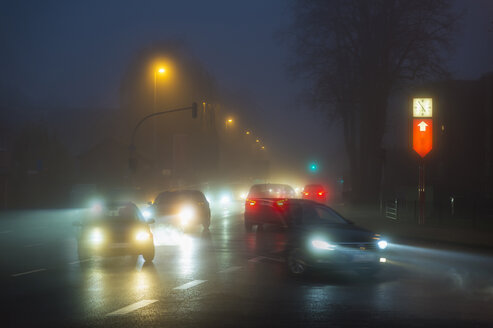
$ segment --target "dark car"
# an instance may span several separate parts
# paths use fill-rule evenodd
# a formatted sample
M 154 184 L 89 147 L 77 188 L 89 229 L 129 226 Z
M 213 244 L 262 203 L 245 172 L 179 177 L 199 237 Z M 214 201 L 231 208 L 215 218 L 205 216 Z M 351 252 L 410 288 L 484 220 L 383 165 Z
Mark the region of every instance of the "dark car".
M 79 228 L 77 236 L 79 260 L 82 260 L 93 255 L 107 256 L 130 255 L 143 255 L 145 261 L 150 261 L 154 260 L 155 250 L 153 236 L 149 226 L 154 220 L 145 221 L 140 211 L 135 204 L 128 202 L 115 202 L 101 205 L 95 205 L 90 210 L 90 214 L 80 222 L 76 222 L 73 224 Z
M 284 184 L 256 184 L 251 187 L 246 199 L 245 203 L 244 220 L 244 224 L 246 231 L 251 231 L 253 226 L 257 224 L 257 228 L 261 228 L 263 224 L 276 224 L 285 225 L 283 213 L 284 209 L 284 200 L 290 198 L 295 198 L 296 196 L 295 192 L 291 186 Z
M 328 193 L 326 189 L 323 185 L 319 184 L 309 184 L 304 187 L 302 194 L 302 199 L 306 199 L 315 201 L 321 203 L 327 203 L 328 199 Z
M 209 204 L 202 192 L 197 190 L 179 190 L 175 191 L 165 191 L 160 193 L 152 204 L 151 209 L 152 214 L 159 223 L 165 223 L 180 227 L 186 230 L 194 225 L 201 224 L 204 229 L 208 229 L 210 225 L 210 220 L 211 216 Z
M 291 274 L 300 276 L 310 269 L 320 269 L 343 270 L 350 269 L 369 274 L 374 274 L 379 270 L 384 259 L 383 250 L 387 247 L 387 243 L 380 235 L 357 226 L 343 217 L 330 207 L 308 200 L 293 199 L 286 201 L 287 209 L 285 213 L 288 224 L 286 246 L 286 263 Z

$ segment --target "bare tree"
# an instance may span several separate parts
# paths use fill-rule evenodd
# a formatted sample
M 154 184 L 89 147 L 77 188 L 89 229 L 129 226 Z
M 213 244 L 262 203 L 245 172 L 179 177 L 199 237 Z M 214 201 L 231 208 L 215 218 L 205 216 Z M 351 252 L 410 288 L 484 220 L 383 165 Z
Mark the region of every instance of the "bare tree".
M 296 76 L 306 78 L 310 83 L 310 95 L 314 105 L 328 114 L 330 119 L 342 119 L 345 144 L 349 160 L 354 200 L 377 200 L 383 154 L 381 144 L 385 131 L 386 117 L 389 95 L 406 80 L 423 80 L 446 75 L 444 57 L 451 48 L 454 34 L 461 16 L 453 10 L 452 4 L 445 0 L 295 0 L 292 7 L 293 22 L 289 30 L 289 40 L 296 56 L 292 66 Z

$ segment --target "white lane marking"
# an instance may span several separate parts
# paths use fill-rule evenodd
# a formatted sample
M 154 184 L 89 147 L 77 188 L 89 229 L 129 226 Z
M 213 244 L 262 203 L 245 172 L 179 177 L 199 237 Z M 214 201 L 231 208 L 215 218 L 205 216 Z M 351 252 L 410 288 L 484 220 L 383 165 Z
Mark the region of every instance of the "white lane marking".
M 179 290 L 185 290 L 193 287 L 203 283 L 207 281 L 208 280 L 194 280 L 190 282 L 174 288 L 172 289 Z
M 0 231 L 0 234 L 6 234 L 11 232 L 11 230 L 3 230 L 5 231 Z
M 261 261 L 266 257 L 260 256 L 253 258 L 247 261 L 252 262 L 259 262 Z
M 139 309 L 153 303 L 159 301 L 157 300 L 142 300 L 137 302 L 110 313 L 106 314 L 106 316 L 115 316 L 124 315 Z
M 37 243 L 33 244 L 29 244 L 24 246 L 26 248 L 36 247 L 39 246 L 44 245 L 44 243 Z
M 43 271 L 47 271 L 46 270 L 45 268 L 40 268 L 42 269 L 37 269 L 25 272 L 13 274 L 10 276 L 15 277 L 16 277 L 29 274 Z
M 68 263 L 71 264 L 71 265 L 80 263 L 87 262 L 93 260 L 90 258 L 81 260 L 70 262 Z
M 241 266 L 233 266 L 228 268 L 227 268 L 223 270 L 219 271 L 219 273 L 226 273 L 236 271 L 242 268 Z
M 281 258 L 265 257 L 264 258 L 264 259 L 272 261 L 281 262 L 285 262 L 285 259 Z

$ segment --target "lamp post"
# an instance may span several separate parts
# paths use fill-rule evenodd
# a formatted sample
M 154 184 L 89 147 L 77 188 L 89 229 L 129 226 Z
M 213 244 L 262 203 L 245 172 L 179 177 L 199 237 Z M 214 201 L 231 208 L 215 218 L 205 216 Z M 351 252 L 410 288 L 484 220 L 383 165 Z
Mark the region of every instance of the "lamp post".
M 166 71 L 165 67 L 160 67 L 154 70 L 154 83 L 153 104 L 153 114 L 156 113 L 157 107 L 157 75 L 159 74 L 163 75 Z M 157 121 L 153 120 L 153 151 L 156 162 L 155 164 L 157 164 L 157 135 L 156 122 Z

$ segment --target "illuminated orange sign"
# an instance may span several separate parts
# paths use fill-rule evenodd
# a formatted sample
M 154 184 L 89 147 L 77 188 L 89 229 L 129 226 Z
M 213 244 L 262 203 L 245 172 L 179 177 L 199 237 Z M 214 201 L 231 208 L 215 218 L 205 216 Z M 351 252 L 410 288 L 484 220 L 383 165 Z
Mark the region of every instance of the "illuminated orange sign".
M 432 149 L 433 135 L 433 119 L 413 118 L 413 148 L 422 158 L 426 156 Z

